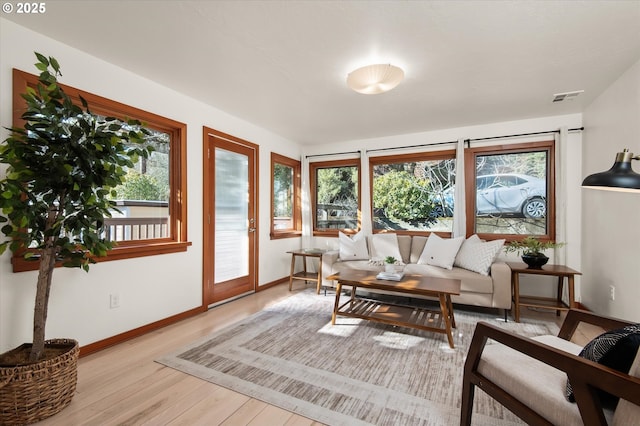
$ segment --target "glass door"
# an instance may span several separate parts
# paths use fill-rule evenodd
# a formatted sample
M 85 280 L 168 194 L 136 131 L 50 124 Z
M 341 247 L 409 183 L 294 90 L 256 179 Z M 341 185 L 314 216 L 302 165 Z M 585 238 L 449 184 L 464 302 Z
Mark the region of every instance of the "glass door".
M 208 152 L 210 169 L 208 173 L 211 180 L 207 186 L 210 192 L 209 199 L 211 210 L 208 214 L 208 230 L 205 237 L 209 239 L 210 252 L 205 257 L 205 262 L 210 261 L 209 266 L 205 265 L 205 275 L 208 268 L 207 285 L 205 289 L 205 300 L 208 305 L 228 299 L 255 290 L 256 283 L 255 264 L 256 230 L 255 203 L 255 148 L 210 134 Z

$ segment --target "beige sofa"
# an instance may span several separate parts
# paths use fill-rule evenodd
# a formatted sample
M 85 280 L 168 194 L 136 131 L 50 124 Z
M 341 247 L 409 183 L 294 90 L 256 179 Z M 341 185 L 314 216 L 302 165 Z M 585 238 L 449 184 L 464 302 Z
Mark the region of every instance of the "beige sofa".
M 455 266 L 450 270 L 436 266 L 417 263 L 422 253 L 428 237 L 416 236 L 398 235 L 398 247 L 403 260 L 405 274 L 419 274 L 427 276 L 461 279 L 461 291 L 459 296 L 452 296 L 453 303 L 501 309 L 511 310 L 511 270 L 504 262 L 497 260 L 491 264 L 490 271 L 488 276 Z M 350 260 L 344 261 L 339 258 L 339 250 L 332 250 L 323 255 L 322 264 L 323 285 L 333 287 L 336 283 L 325 278 L 331 275 L 347 269 L 355 269 L 377 271 L 383 271 L 385 267 L 369 260 Z M 371 247 L 371 235 L 367 239 L 368 246 Z

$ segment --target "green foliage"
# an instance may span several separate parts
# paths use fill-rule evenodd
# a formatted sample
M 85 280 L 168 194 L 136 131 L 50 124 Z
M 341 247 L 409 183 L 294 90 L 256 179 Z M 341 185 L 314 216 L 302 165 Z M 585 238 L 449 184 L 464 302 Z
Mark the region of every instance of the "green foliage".
M 142 174 L 130 169 L 126 176 L 124 183 L 116 188 L 116 198 L 124 200 L 141 200 L 164 201 L 168 201 L 168 197 L 166 192 L 162 190 L 161 186 L 156 178 L 148 174 Z
M 293 215 L 292 193 L 293 177 L 293 169 L 289 166 L 276 163 L 274 167 L 274 198 L 273 202 L 274 212 L 273 211 L 274 216 L 287 216 L 289 217 Z
M 433 208 L 433 204 L 430 198 L 430 188 L 428 179 L 418 178 L 405 171 L 391 170 L 374 179 L 373 198 L 373 205 L 375 209 L 383 209 L 386 217 L 393 220 L 412 222 L 419 221 L 428 221 L 430 212 Z
M 317 199 L 317 204 L 337 204 L 357 208 L 357 204 L 358 196 L 357 192 L 358 188 L 358 171 L 357 167 L 336 167 L 330 168 L 317 169 L 317 187 L 318 188 Z
M 557 248 L 562 247 L 565 243 L 557 243 L 550 241 L 540 241 L 537 237 L 531 236 L 526 236 L 523 240 L 510 242 L 505 245 L 505 250 L 507 253 L 514 252 L 521 254 L 538 255 L 542 255 L 545 250 L 552 248 Z
M 398 261 L 397 260 L 395 257 L 391 256 L 386 256 L 384 260 L 386 264 L 394 264 Z
M 143 145 L 146 132 L 138 121 L 124 122 L 112 117 L 100 118 L 91 113 L 85 100 L 81 99 L 82 107 L 75 105 L 57 83 L 57 77 L 61 75 L 58 61 L 36 53 L 38 61 L 36 66 L 41 72 L 37 88 L 28 88 L 22 96 L 26 102 L 26 111 L 21 115 L 25 123 L 24 128 L 10 128 L 11 134 L 0 147 L 0 162 L 8 165 L 6 177 L 0 181 L 0 208 L 5 217 L 0 217 L 0 221 L 7 222 L 0 230 L 11 239 L 0 243 L 0 253 L 8 247 L 13 251 L 27 247 L 25 258 L 37 257 L 40 250 L 47 248 L 54 250 L 56 259 L 63 259 L 65 266 L 88 268 L 93 256 L 104 256 L 113 244 L 103 238 L 104 217 L 110 217 L 114 204 L 109 198 L 114 195 L 113 189 L 124 182 L 127 171 L 139 157 L 148 157 L 149 149 Z

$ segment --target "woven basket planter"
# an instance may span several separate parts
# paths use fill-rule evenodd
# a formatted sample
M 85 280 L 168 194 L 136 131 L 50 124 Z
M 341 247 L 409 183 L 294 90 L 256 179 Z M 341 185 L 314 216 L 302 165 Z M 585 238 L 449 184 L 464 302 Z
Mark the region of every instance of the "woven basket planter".
M 13 367 L 6 367 L 0 366 L 0 425 L 20 425 L 34 423 L 58 413 L 70 403 L 75 392 L 77 379 L 77 362 L 79 354 L 79 346 L 77 341 L 68 339 L 55 339 L 46 341 L 46 346 L 68 347 L 69 350 L 51 359 L 32 364 Z M 25 344 L 13 351 L 21 350 L 32 345 Z

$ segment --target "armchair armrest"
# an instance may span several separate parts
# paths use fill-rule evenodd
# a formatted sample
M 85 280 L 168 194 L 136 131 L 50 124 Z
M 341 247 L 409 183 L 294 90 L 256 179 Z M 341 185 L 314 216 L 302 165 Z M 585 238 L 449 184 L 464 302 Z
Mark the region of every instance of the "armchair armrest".
M 614 318 L 597 315 L 587 311 L 576 309 L 570 309 L 568 312 L 566 317 L 559 332 L 558 337 L 562 338 L 566 340 L 571 340 L 580 323 L 584 323 L 594 325 L 602 328 L 606 330 L 612 330 L 624 327 L 634 323 Z
M 640 378 L 628 375 L 542 343 L 510 332 L 484 322 L 479 322 L 476 327 L 464 368 L 461 425 L 470 424 L 473 401 L 473 386 L 479 387 L 514 413 L 531 424 L 551 424 L 546 419 L 478 371 L 478 367 L 488 339 L 496 341 L 512 349 L 566 373 L 571 383 L 582 420 L 585 425 L 607 425 L 597 390 L 600 389 L 640 406 Z M 590 318 L 579 313 L 573 318 Z M 613 324 L 616 320 L 608 319 L 604 321 Z

